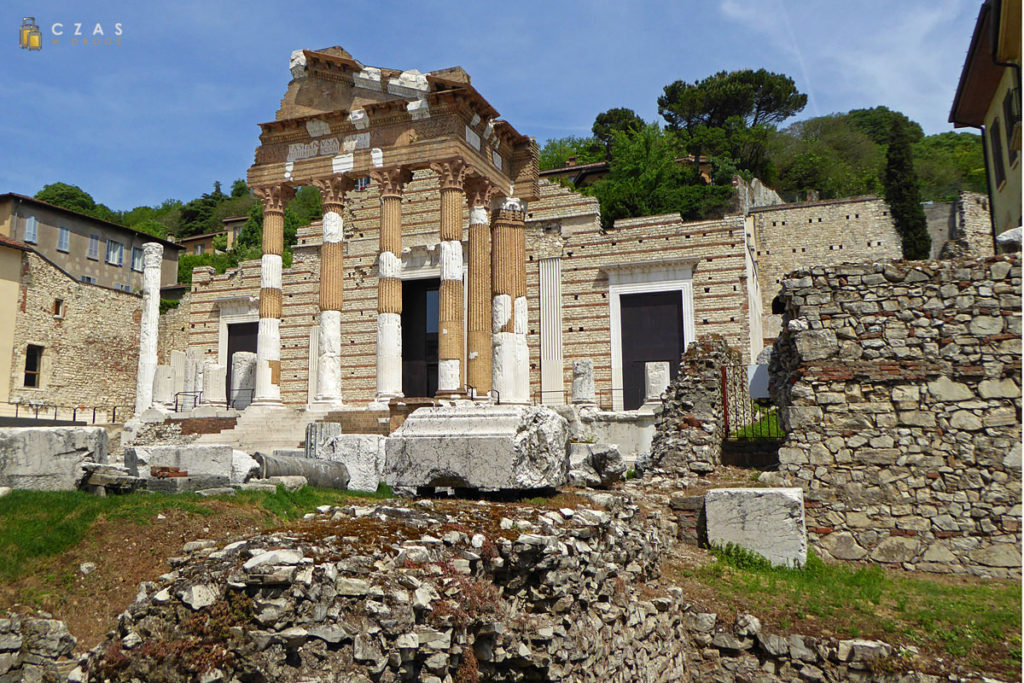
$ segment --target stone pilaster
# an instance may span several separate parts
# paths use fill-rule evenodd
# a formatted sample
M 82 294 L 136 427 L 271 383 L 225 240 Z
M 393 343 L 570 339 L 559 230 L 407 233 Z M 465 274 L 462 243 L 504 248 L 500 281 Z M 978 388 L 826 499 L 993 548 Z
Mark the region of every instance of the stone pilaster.
M 294 189 L 286 185 L 280 185 L 254 189 L 254 193 L 263 203 L 263 224 L 259 318 L 255 391 L 253 404 L 264 405 L 281 405 L 281 389 L 280 323 L 282 312 L 282 257 L 284 245 L 283 228 L 285 204 L 294 196 Z
M 341 330 L 341 314 L 343 303 L 343 220 L 342 216 L 344 195 L 352 186 L 352 180 L 339 175 L 314 181 L 314 185 L 321 193 L 323 209 L 323 237 L 321 252 L 319 302 L 320 310 L 319 354 L 317 366 L 317 390 L 314 402 L 319 405 L 338 407 L 342 405 Z
M 439 367 L 438 372 L 438 394 L 449 394 L 462 392 L 464 384 L 465 364 L 463 261 L 462 244 L 462 210 L 465 200 L 463 185 L 467 168 L 461 160 L 431 164 L 431 169 L 438 174 L 440 187 L 440 276 L 438 342 Z
M 402 336 L 401 321 L 402 305 L 401 266 L 401 206 L 403 185 L 411 178 L 410 172 L 404 169 L 397 168 L 372 173 L 371 177 L 379 187 L 381 204 L 379 242 L 378 271 L 377 364 L 377 401 L 383 401 L 402 396 Z
M 163 248 L 160 243 L 150 242 L 144 244 L 143 298 L 135 408 L 136 416 L 152 407 L 155 375 L 158 362 L 158 337 L 161 271 Z
M 502 403 L 529 403 L 529 357 L 526 342 L 527 322 L 524 208 L 522 200 L 507 197 L 493 216 L 492 237 L 492 285 L 493 289 L 492 312 L 492 385 Z
M 496 188 L 484 179 L 476 178 L 467 183 L 467 196 L 470 203 L 470 216 L 468 232 L 468 272 L 467 379 L 467 383 L 473 390 L 476 398 L 487 398 L 491 392 L 492 378 L 492 342 L 491 241 L 488 209 L 492 195 L 496 192 Z

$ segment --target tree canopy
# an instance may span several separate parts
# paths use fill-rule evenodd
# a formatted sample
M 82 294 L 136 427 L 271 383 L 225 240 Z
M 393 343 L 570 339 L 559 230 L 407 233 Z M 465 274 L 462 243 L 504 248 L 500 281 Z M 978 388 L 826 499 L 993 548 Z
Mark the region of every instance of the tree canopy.
M 598 114 L 592 127 L 592 133 L 604 146 L 609 157 L 612 143 L 616 132 L 621 132 L 630 135 L 634 133 L 645 126 L 645 121 L 631 109 L 619 107 Z
M 928 259 L 930 252 L 931 240 L 927 228 L 926 218 L 921 204 L 910 144 L 910 136 L 904 123 L 895 118 L 891 124 L 891 136 L 887 152 L 884 179 L 885 197 L 897 231 L 901 237 L 904 258 L 911 260 Z
M 806 107 L 807 96 L 799 92 L 790 77 L 763 69 L 753 70 L 747 69 L 729 72 L 723 71 L 693 83 L 678 80 L 664 87 L 664 94 L 658 98 L 659 111 L 671 129 L 683 129 L 693 133 L 698 127 L 721 128 L 733 117 L 740 117 L 746 127 L 781 123 Z

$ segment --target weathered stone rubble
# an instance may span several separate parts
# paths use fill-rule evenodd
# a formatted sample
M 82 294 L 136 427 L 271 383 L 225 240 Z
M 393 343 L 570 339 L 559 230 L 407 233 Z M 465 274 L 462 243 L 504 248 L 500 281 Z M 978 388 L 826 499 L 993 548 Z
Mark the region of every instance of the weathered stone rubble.
M 74 660 L 70 658 L 76 644 L 76 639 L 70 635 L 64 623 L 44 615 L 32 617 L 23 617 L 16 614 L 9 614 L 0 619 L 0 683 L 63 680 L 65 675 L 74 667 Z
M 820 554 L 837 559 L 874 561 L 911 569 L 1002 577 L 1021 576 L 1021 271 L 1019 254 L 993 258 L 885 264 L 855 264 L 799 271 L 783 283 L 786 328 L 774 348 L 772 389 L 788 437 L 779 452 L 780 472 L 767 480 L 804 487 L 811 544 Z
M 684 485 L 689 485 L 700 475 L 714 471 L 721 463 L 722 442 L 724 438 L 721 379 L 722 366 L 740 364 L 739 355 L 720 338 L 710 337 L 692 343 L 682 358 L 678 374 L 663 395 L 662 411 L 656 422 L 656 432 L 652 443 L 650 465 L 654 471 L 681 476 Z
M 669 515 L 648 517 L 628 494 L 591 493 L 591 504 L 551 511 L 523 505 L 427 501 L 334 508 L 325 506 L 292 529 L 219 546 L 211 541 L 189 542 L 171 563 L 175 570 L 141 587 L 137 599 L 121 617 L 116 631 L 84 658 L 71 680 L 264 681 L 298 682 L 415 680 L 424 682 L 554 680 L 577 681 L 785 681 L 806 680 L 903 681 L 978 680 L 908 674 L 875 674 L 876 660 L 895 654 L 888 644 L 873 641 L 824 639 L 767 633 L 754 615 L 743 615 L 729 624 L 686 603 L 679 588 L 659 586 L 658 562 L 671 548 Z

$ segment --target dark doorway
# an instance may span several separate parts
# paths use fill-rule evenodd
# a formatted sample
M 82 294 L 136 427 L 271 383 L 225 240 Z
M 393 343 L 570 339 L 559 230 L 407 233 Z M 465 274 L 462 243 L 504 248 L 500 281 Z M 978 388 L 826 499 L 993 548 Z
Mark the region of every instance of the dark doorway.
M 438 371 L 438 312 L 440 279 L 435 279 L 403 281 L 402 345 L 403 367 L 402 390 L 405 397 L 433 397 L 437 391 Z
M 673 379 L 678 373 L 680 360 L 683 350 L 682 293 L 678 291 L 619 295 L 621 329 L 623 392 L 623 405 L 626 410 L 635 410 L 643 404 L 645 396 L 645 364 L 649 362 L 666 361 L 670 363 L 670 372 Z
M 236 394 L 231 384 L 233 354 L 242 351 L 255 353 L 257 349 L 258 329 L 259 322 L 250 322 L 246 323 L 234 323 L 227 326 L 228 333 L 227 350 L 227 364 L 225 384 L 229 406 L 241 408 L 247 407 L 252 400 L 252 396 Z M 221 400 L 225 397 L 214 397 L 214 400 Z

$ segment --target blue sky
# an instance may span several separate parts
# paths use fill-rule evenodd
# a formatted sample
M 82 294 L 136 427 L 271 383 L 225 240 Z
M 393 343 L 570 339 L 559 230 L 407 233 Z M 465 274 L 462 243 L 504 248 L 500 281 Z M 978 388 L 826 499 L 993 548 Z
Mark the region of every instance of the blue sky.
M 615 106 L 631 107 L 647 120 L 658 120 L 656 100 L 664 85 L 678 79 L 694 81 L 720 70 L 764 68 L 790 75 L 810 100 L 800 118 L 881 104 L 904 112 L 931 134 L 953 129 L 946 121 L 980 2 L 976 0 L 649 0 L 517 0 L 511 3 L 428 0 L 409 1 L 209 0 L 146 1 L 6 0 L 0 14 L 0 96 L 0 190 L 33 194 L 45 183 L 61 181 L 79 185 L 113 209 L 125 209 L 174 197 L 186 200 L 245 175 L 258 141 L 258 122 L 272 120 L 289 81 L 288 60 L 292 49 L 340 45 L 366 65 L 427 71 L 459 64 L 471 74 L 475 86 L 516 129 L 538 139 L 587 134 L 596 114 Z M 19 50 L 15 36 L 23 16 L 34 16 L 43 33 L 42 51 Z M 77 21 L 90 39 L 98 22 L 106 38 L 114 38 L 115 22 L 122 25 L 121 45 L 69 45 Z M 61 44 L 51 44 L 54 21 L 65 26 Z

